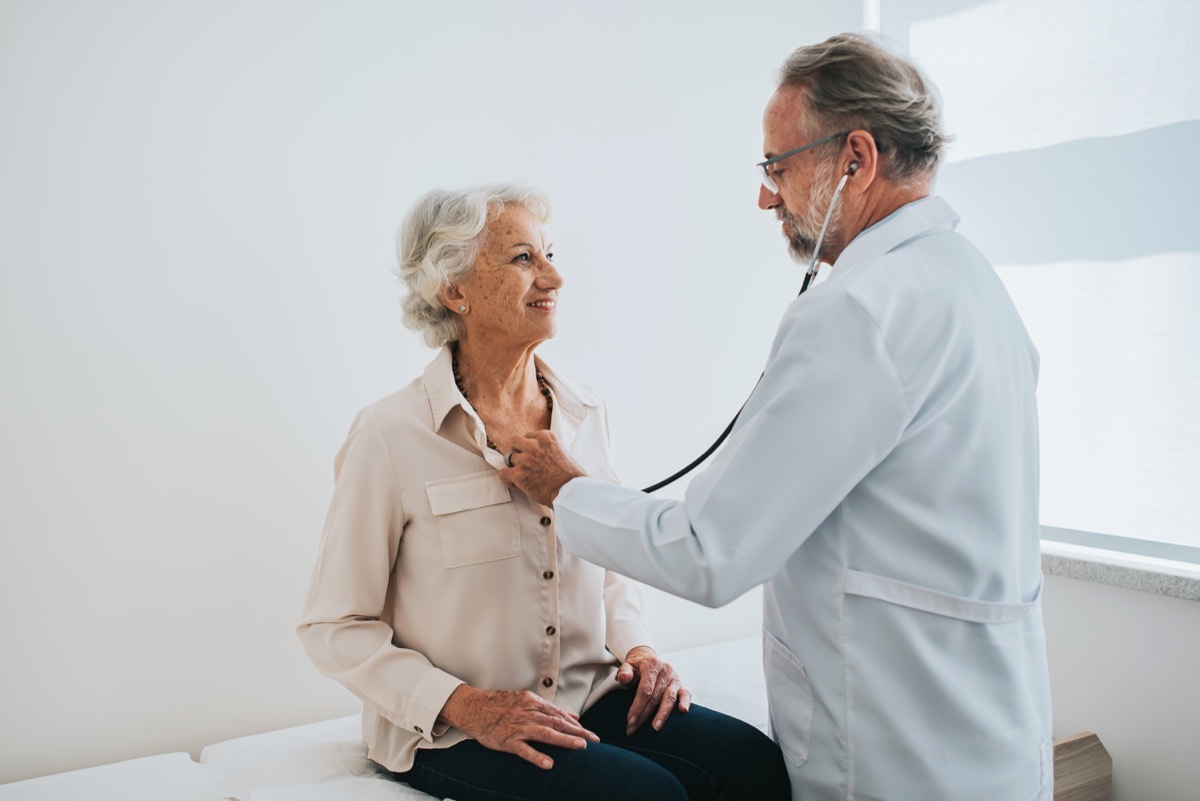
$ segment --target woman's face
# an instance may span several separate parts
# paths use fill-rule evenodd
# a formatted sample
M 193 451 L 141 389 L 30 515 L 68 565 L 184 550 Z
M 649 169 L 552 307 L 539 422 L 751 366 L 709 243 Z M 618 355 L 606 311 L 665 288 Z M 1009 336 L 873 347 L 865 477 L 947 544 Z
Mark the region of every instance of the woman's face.
M 558 292 L 562 285 L 562 278 L 552 262 L 553 255 L 544 228 L 535 215 L 522 206 L 510 205 L 486 225 L 479 253 L 470 277 L 458 284 L 458 290 L 469 310 L 462 318 L 467 330 L 467 337 L 473 344 L 505 348 L 532 346 L 555 336 Z

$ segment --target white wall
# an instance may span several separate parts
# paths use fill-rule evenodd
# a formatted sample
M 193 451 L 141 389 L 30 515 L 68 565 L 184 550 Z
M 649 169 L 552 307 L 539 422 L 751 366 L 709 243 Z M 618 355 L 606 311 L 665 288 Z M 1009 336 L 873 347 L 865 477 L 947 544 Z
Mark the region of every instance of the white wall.
M 567 278 L 560 337 L 545 348 L 555 362 L 604 391 L 612 411 L 618 467 L 629 484 L 648 484 L 687 460 L 721 429 L 756 378 L 779 314 L 797 286 L 775 225 L 754 207 L 760 112 L 778 63 L 794 46 L 858 25 L 856 3 L 635 4 L 564 10 L 561 3 L 459 4 L 236 2 L 197 3 L 0 1 L 0 782 L 172 749 L 194 751 L 213 740 L 353 712 L 355 700 L 311 669 L 292 634 L 330 490 L 331 459 L 355 410 L 409 379 L 431 355 L 399 322 L 391 252 L 392 230 L 415 197 L 428 188 L 517 175 L 542 183 L 557 201 L 551 232 Z M 1045 599 L 1057 734 L 1096 730 L 1116 759 L 1116 800 L 1192 798 L 1200 780 L 1187 738 L 1194 733 L 1200 605 L 1048 576 Z M 722 610 L 705 610 L 654 592 L 653 628 L 664 648 L 679 648 L 756 631 L 758 592 Z
M 779 62 L 796 46 L 857 25 L 860 7 L 835 0 L 572 4 L 234 1 L 213 2 L 0 0 L 0 782 L 163 751 L 196 750 L 214 740 L 353 712 L 354 699 L 310 668 L 293 635 L 330 488 L 332 458 L 356 409 L 409 381 L 432 355 L 401 325 L 391 266 L 393 229 L 414 199 L 428 188 L 513 176 L 545 185 L 557 203 L 551 232 L 565 277 L 561 337 L 544 349 L 553 362 L 602 390 L 610 402 L 618 470 L 631 485 L 649 483 L 689 459 L 720 431 L 756 379 L 779 315 L 797 288 L 797 273 L 769 216 L 755 209 L 761 112 Z M 663 648 L 679 648 L 756 631 L 758 592 L 711 612 L 656 594 L 653 624 Z
M 1200 706 L 1200 635 L 1200 603 L 1048 575 L 1043 592 L 1043 607 L 1048 643 L 1055 737 L 1061 737 L 1083 731 L 1096 732 L 1114 760 L 1112 801 L 1194 801 L 1200 794 L 1200 762 L 1196 753 L 1196 729 Z

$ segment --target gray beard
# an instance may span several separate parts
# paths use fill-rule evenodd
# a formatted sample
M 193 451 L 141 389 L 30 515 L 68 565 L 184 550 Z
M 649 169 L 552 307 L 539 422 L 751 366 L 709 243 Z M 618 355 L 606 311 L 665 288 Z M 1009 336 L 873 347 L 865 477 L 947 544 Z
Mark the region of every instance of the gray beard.
M 792 234 L 786 239 L 789 253 L 797 263 L 807 266 L 811 261 L 817 245 L 817 241 L 825 215 L 836 190 L 836 182 L 830 182 L 825 190 L 818 187 L 833 178 L 832 174 L 828 175 L 818 174 L 803 212 L 804 220 L 799 219 L 782 207 L 777 212 L 777 217 L 791 226 Z M 830 244 L 831 240 L 837 240 L 840 234 L 840 209 L 836 209 L 831 218 L 825 239 L 821 244 L 820 260 L 826 261 L 831 249 Z
M 786 221 L 792 228 L 793 233 L 787 240 L 787 247 L 790 255 L 797 263 L 807 266 L 811 261 L 816 245 L 815 239 L 799 231 L 795 217 L 785 212 L 780 215 L 780 219 Z

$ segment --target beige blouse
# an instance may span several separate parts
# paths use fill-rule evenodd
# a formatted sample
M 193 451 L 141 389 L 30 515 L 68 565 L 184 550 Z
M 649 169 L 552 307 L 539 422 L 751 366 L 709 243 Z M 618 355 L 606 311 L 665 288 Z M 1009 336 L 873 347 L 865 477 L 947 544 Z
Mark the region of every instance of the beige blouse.
M 444 348 L 419 379 L 360 412 L 335 460 L 335 486 L 298 636 L 320 672 L 342 683 L 364 702 L 363 735 L 371 758 L 393 771 L 409 770 L 416 748 L 445 748 L 467 739 L 466 734 L 435 721 L 449 695 L 462 681 L 481 689 L 530 690 L 566 709 L 580 713 L 614 687 L 617 661 L 635 646 L 649 644 L 641 585 L 564 553 L 556 538 L 553 511 L 498 481 L 503 457 L 487 447 L 483 424 L 454 384 L 449 348 Z M 611 468 L 606 414 L 597 395 L 560 377 L 537 361 L 554 394 L 551 429 L 590 476 L 617 483 Z

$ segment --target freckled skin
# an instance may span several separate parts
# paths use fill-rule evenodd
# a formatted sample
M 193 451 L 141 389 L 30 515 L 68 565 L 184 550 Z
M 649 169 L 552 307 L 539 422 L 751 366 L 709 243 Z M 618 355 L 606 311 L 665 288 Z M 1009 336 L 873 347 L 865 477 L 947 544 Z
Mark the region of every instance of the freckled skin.
M 550 421 L 549 406 L 537 383 L 533 357 L 536 347 L 557 333 L 556 308 L 531 308 L 531 302 L 557 299 L 564 280 L 551 261 L 553 254 L 543 225 L 533 213 L 521 206 L 509 206 L 487 223 L 472 274 L 444 291 L 443 302 L 454 313 L 463 304 L 469 310 L 460 317 L 466 330 L 458 342 L 457 356 L 460 374 L 472 405 L 484 423 L 488 435 L 502 452 L 509 450 L 520 436 L 548 428 Z
M 458 285 L 471 311 L 464 319 L 467 329 L 467 338 L 475 345 L 486 348 L 497 346 L 507 350 L 517 347 L 531 348 L 554 336 L 557 331 L 556 314 L 526 306 L 530 301 L 556 294 L 562 283 L 562 277 L 549 259 L 550 247 L 544 227 L 532 213 L 520 206 L 509 206 L 487 226 L 483 243 L 472 275 Z

